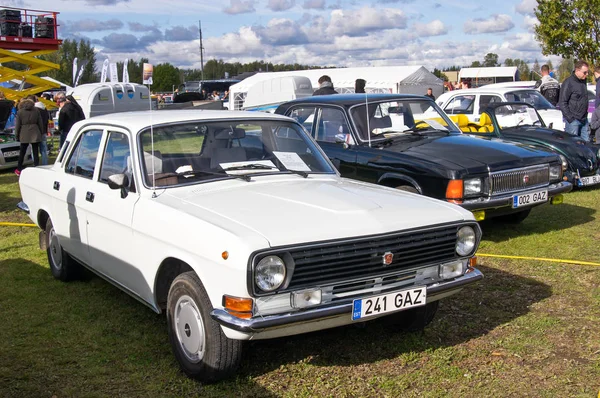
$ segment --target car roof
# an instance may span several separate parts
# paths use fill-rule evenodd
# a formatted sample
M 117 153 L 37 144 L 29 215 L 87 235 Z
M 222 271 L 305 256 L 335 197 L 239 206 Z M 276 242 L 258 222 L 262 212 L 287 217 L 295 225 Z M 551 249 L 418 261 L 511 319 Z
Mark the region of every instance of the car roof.
M 291 105 L 297 103 L 326 104 L 333 104 L 345 106 L 351 106 L 360 103 L 364 103 L 367 101 L 380 102 L 378 101 L 392 100 L 409 99 L 430 100 L 429 98 L 421 95 L 401 94 L 361 94 L 352 93 L 348 94 L 318 95 L 316 96 L 306 97 L 287 102 L 283 105 Z
M 78 123 L 83 125 L 98 124 L 105 124 L 116 125 L 134 131 L 138 131 L 153 125 L 157 125 L 192 121 L 244 119 L 250 120 L 255 119 L 269 119 L 285 121 L 293 120 L 284 116 L 258 112 L 219 110 L 178 110 L 164 109 L 166 110 L 125 112 L 107 114 L 86 119 Z

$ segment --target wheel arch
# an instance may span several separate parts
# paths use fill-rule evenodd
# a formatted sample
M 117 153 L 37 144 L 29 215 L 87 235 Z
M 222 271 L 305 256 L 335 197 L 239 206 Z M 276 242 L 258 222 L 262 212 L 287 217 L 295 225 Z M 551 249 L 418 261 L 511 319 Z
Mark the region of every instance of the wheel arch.
M 37 225 L 43 230 L 44 230 L 48 220 L 49 219 L 51 218 L 49 214 L 46 210 L 42 209 L 39 209 L 37 213 Z
M 384 173 L 379 179 L 377 183 L 381 185 L 394 188 L 400 185 L 409 185 L 413 187 L 421 194 L 423 194 L 422 188 L 418 182 L 413 178 L 402 174 L 396 173 Z
M 161 310 L 166 309 L 169 290 L 174 279 L 179 275 L 185 272 L 193 271 L 197 274 L 193 268 L 186 262 L 176 257 L 166 257 L 161 263 L 159 267 L 155 278 L 154 295 L 156 306 Z

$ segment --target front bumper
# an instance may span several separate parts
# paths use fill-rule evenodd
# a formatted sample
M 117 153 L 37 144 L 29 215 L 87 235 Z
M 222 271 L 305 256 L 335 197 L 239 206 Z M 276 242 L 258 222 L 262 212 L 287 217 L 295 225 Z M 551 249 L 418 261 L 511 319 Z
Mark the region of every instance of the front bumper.
M 516 194 L 512 193 L 512 194 L 489 198 L 482 198 L 471 200 L 465 200 L 460 206 L 468 210 L 473 211 L 506 208 L 512 209 L 513 197 Z M 548 190 L 548 197 L 551 198 L 560 194 L 567 193 L 573 189 L 573 185 L 569 182 L 565 181 L 550 184 L 547 188 Z M 537 191 L 544 188 L 539 188 L 521 192 L 517 194 L 523 194 Z M 522 208 L 514 209 L 514 211 L 522 211 L 523 207 Z
M 254 318 L 248 319 L 242 319 L 235 317 L 223 309 L 214 309 L 211 313 L 212 318 L 222 326 L 243 333 L 257 333 L 266 331 L 272 329 L 290 326 L 338 317 L 347 317 L 348 321 L 347 323 L 351 323 L 351 315 L 353 308 L 353 303 L 350 301 L 344 303 L 300 311 Z M 483 278 L 483 274 L 477 269 L 473 269 L 462 276 L 449 281 L 434 284 L 427 287 L 427 302 L 435 301 L 460 291 L 463 287 L 476 282 Z

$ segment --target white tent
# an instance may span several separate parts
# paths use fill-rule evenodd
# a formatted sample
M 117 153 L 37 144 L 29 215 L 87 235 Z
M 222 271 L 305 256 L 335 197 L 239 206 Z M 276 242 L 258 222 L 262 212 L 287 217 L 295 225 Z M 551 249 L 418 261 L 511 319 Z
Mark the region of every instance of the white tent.
M 462 68 L 458 74 L 459 81 L 463 79 L 470 79 L 472 82 L 472 87 L 476 87 L 488 84 L 513 81 L 519 80 L 519 72 L 517 67 L 478 67 L 473 68 Z
M 443 81 L 434 75 L 422 66 L 385 66 L 379 67 L 343 68 L 319 69 L 279 72 L 258 73 L 230 87 L 230 98 L 234 100 L 232 109 L 243 109 L 247 92 L 252 86 L 263 81 L 286 76 L 303 76 L 309 78 L 314 89 L 319 88 L 318 79 L 324 75 L 328 75 L 332 80 L 335 89 L 340 93 L 353 93 L 356 78 L 366 79 L 366 91 L 382 93 L 403 93 L 425 95 L 428 87 L 432 89 L 435 96 L 443 94 Z

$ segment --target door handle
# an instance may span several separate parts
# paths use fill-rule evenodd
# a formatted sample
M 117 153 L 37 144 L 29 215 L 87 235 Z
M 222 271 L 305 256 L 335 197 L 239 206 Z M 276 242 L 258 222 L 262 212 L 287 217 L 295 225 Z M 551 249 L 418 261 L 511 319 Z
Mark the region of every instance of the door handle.
M 58 191 L 60 188 L 60 182 L 56 181 L 54 181 L 53 185 L 53 189 Z
M 86 201 L 92 202 L 93 204 L 95 196 L 95 194 L 89 191 L 86 194 Z

